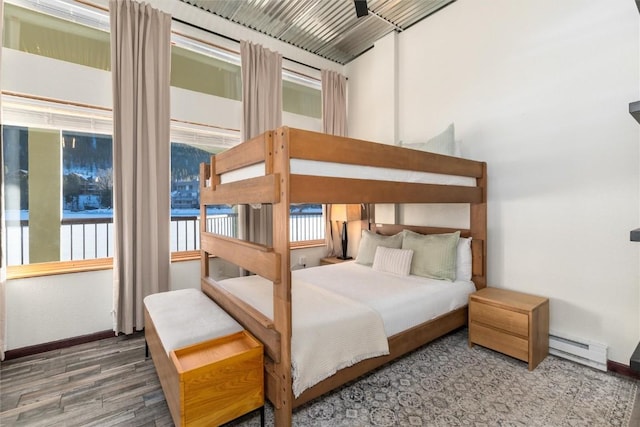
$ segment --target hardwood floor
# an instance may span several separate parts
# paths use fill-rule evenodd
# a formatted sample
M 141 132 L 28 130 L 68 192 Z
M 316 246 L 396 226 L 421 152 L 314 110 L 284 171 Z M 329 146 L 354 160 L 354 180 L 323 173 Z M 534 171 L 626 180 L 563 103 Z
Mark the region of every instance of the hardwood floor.
M 92 425 L 165 426 L 173 425 L 152 360 L 145 358 L 144 334 L 138 333 L 129 337 L 125 336 L 97 341 L 68 348 L 3 362 L 0 368 L 0 425 L 31 426 L 88 426 Z
M 123 336 L 100 340 L 68 348 L 6 361 L 0 364 L 0 426 L 169 426 L 173 425 L 152 360 L 145 358 L 144 334 L 138 333 L 129 337 Z M 629 426 L 640 426 L 640 388 Z M 245 420 L 251 418 L 251 424 L 257 424 L 258 414 L 250 414 Z

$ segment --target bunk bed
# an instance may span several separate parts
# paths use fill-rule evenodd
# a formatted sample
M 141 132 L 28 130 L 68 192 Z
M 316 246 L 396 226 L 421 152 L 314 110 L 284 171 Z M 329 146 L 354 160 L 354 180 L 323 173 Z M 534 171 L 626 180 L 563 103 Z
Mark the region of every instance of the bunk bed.
M 485 163 L 377 143 L 284 127 L 263 134 L 210 158 L 212 163 L 201 165 L 200 180 L 201 218 L 206 218 L 206 206 L 213 205 L 267 204 L 272 206 L 272 244 L 268 246 L 214 234 L 207 230 L 206 221 L 201 221 L 201 289 L 265 345 L 265 394 L 274 406 L 276 426 L 291 425 L 293 409 L 439 337 L 467 324 L 467 306 L 458 308 L 388 337 L 388 353 L 362 360 L 339 371 L 295 396 L 293 391 L 292 356 L 292 280 L 289 243 L 290 205 L 297 203 L 341 204 L 412 203 L 469 203 L 469 229 L 460 229 L 399 225 L 384 225 L 363 221 L 363 227 L 382 235 L 393 235 L 405 229 L 424 234 L 460 232 L 460 236 L 471 238 L 472 280 L 476 290 L 486 286 L 486 200 L 487 180 Z M 272 311 L 267 315 L 211 277 L 209 269 L 210 256 L 220 257 L 272 283 Z

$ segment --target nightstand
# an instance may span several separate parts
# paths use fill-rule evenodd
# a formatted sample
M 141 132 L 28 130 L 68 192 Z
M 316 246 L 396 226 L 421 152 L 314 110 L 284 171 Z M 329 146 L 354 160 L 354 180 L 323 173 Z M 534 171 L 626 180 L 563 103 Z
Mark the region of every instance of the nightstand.
M 336 256 L 332 256 L 334 257 L 329 257 L 321 258 L 320 261 L 320 265 L 326 265 L 342 263 L 343 262 L 353 260 L 353 258 L 345 259 L 340 259 Z
M 518 359 L 528 362 L 528 369 L 532 370 L 548 355 L 549 333 L 549 303 L 547 298 L 496 288 L 484 288 L 470 295 L 469 300 L 469 346 L 477 344 L 503 353 Z

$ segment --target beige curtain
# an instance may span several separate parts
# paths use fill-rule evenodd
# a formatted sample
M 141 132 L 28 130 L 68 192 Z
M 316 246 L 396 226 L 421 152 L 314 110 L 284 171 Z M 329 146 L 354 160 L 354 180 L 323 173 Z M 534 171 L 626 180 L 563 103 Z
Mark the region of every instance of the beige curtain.
M 6 257 L 5 238 L 6 234 L 5 221 L 4 188 L 4 160 L 3 155 L 4 149 L 2 140 L 0 147 L 0 238 L 0 360 L 5 360 L 6 340 L 6 293 L 5 289 L 6 285 Z M 3 11 L 4 1 L 0 0 L 0 70 L 2 62 L 1 49 L 3 39 Z M 0 123 L 2 122 L 1 107 L 1 100 L 0 103 Z M 2 79 L 0 74 L 0 88 Z
M 282 56 L 263 47 L 246 41 L 241 41 L 242 94 L 243 110 L 243 117 L 241 131 L 242 141 L 247 140 L 260 134 L 265 131 L 277 128 L 282 125 Z M 239 218 L 243 218 L 239 233 L 241 238 L 266 245 L 271 245 L 272 239 L 272 213 L 271 206 L 264 205 L 260 207 L 252 207 L 248 208 L 241 206 L 239 210 Z
M 323 126 L 323 132 L 334 135 L 343 136 L 347 136 L 347 106 L 346 102 L 347 98 L 347 82 L 346 77 L 334 71 L 326 70 L 321 70 L 322 90 L 322 104 Z
M 170 107 L 169 103 L 170 77 L 170 42 L 171 16 L 154 9 L 147 4 L 129 0 L 111 0 L 109 4 L 111 24 L 111 56 L 113 87 L 114 229 L 114 332 L 129 334 L 144 327 L 143 310 L 143 298 L 150 294 L 169 290 L 170 164 Z
M 347 106 L 346 101 L 347 81 L 346 77 L 334 71 L 326 70 L 321 70 L 323 127 L 323 132 L 329 134 L 341 136 L 347 136 Z M 341 254 L 341 243 L 340 230 L 337 225 L 331 221 L 331 205 L 325 205 L 325 240 L 328 256 Z

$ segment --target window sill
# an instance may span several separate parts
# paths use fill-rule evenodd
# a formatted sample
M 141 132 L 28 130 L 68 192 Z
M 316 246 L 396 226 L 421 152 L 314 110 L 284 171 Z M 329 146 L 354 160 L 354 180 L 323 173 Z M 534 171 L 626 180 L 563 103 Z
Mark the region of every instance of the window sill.
M 49 262 L 25 265 L 17 266 L 7 266 L 7 279 L 18 279 L 45 276 L 61 274 L 75 273 L 89 271 L 96 271 L 110 269 L 114 266 L 112 258 L 100 258 L 102 259 L 79 260 L 69 261 Z
M 317 247 L 326 246 L 326 244 L 325 240 L 311 240 L 307 241 L 295 242 L 290 243 L 290 249 L 295 249 L 310 248 Z
M 65 274 L 113 269 L 113 258 L 100 258 L 102 259 L 79 260 L 69 261 L 49 262 L 25 265 L 7 267 L 7 280 Z M 173 252 L 171 255 L 171 262 L 180 262 L 200 260 L 200 250 L 194 251 L 189 251 Z M 314 241 L 295 242 L 290 244 L 290 249 L 298 249 L 325 246 L 324 240 L 316 240 Z
M 198 260 L 200 259 L 201 252 L 198 250 L 194 250 L 190 251 L 172 252 L 171 255 L 171 262 L 180 262 Z

